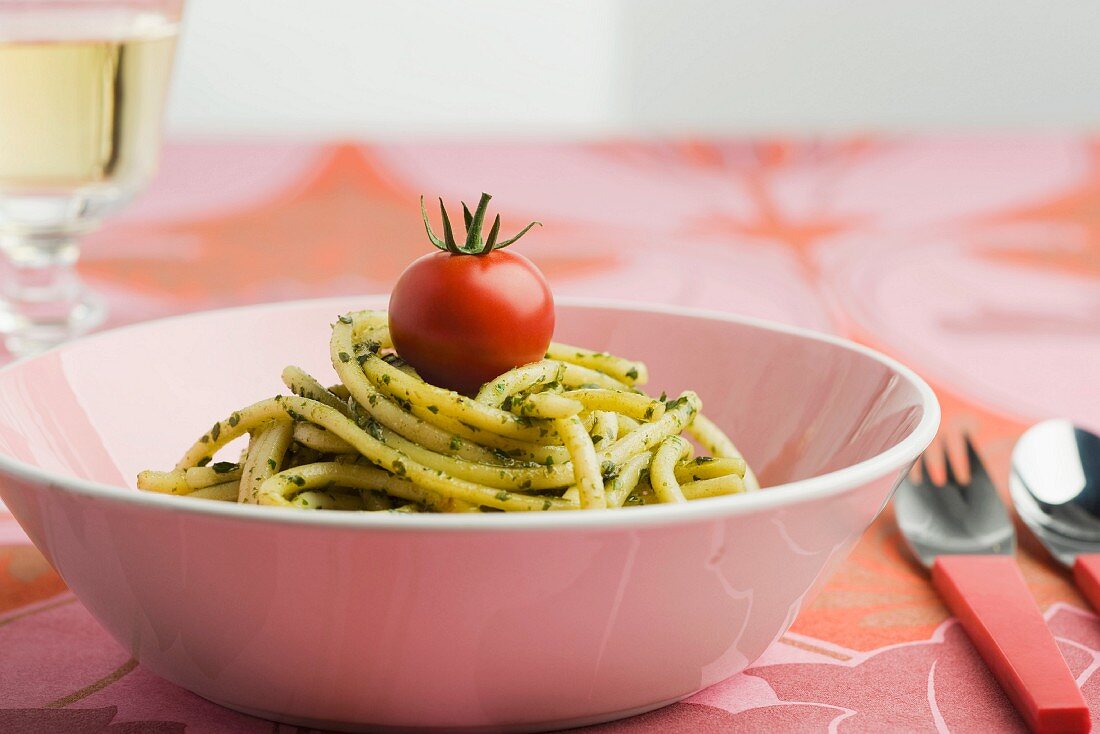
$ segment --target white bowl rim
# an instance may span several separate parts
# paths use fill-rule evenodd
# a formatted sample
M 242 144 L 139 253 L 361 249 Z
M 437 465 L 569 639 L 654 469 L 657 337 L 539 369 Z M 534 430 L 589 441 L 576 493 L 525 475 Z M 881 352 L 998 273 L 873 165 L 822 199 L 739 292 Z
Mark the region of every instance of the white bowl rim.
M 830 344 L 867 356 L 893 371 L 914 386 L 921 398 L 922 418 L 905 439 L 874 456 L 844 468 L 751 493 L 703 499 L 684 504 L 635 507 L 627 511 L 609 510 L 495 513 L 415 514 L 332 512 L 289 511 L 284 508 L 223 502 L 189 502 L 183 497 L 124 488 L 44 469 L 0 453 L 0 473 L 66 492 L 123 504 L 167 508 L 178 512 L 251 521 L 382 531 L 491 531 L 593 529 L 616 527 L 650 527 L 717 519 L 840 494 L 864 482 L 881 477 L 914 461 L 933 439 L 940 424 L 940 405 L 931 387 L 907 366 L 877 351 L 838 336 L 758 318 L 707 309 L 616 299 L 555 297 L 560 305 L 669 315 L 737 323 Z M 152 329 L 170 322 L 216 318 L 232 313 L 322 308 L 332 303 L 338 311 L 357 296 L 341 296 L 255 304 L 194 312 L 135 323 L 88 335 L 0 367 L 0 376 L 24 363 L 81 344 L 98 341 L 131 330 Z M 381 293 L 359 297 L 367 308 L 389 297 Z

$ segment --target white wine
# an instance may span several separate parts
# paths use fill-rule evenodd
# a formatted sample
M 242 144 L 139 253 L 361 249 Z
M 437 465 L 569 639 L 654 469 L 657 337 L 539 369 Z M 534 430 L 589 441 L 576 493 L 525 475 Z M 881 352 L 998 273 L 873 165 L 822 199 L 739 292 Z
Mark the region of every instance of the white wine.
M 73 16 L 6 16 L 0 11 L 0 196 L 82 190 L 86 195 L 100 188 L 110 190 L 114 197 L 125 198 L 143 185 L 155 170 L 159 151 L 161 118 L 169 80 L 177 32 L 176 22 L 155 13 L 129 11 L 97 12 L 92 10 Z

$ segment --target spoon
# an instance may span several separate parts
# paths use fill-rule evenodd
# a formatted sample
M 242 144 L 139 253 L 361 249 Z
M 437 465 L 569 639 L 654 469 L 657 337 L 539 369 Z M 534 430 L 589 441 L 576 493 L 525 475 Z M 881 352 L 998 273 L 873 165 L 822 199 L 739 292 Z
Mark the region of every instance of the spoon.
M 1073 569 L 1076 585 L 1096 610 L 1100 610 L 1100 436 L 1064 420 L 1048 420 L 1029 428 L 1020 438 L 1013 451 L 1009 484 L 1012 500 L 1021 518 L 1057 561 Z

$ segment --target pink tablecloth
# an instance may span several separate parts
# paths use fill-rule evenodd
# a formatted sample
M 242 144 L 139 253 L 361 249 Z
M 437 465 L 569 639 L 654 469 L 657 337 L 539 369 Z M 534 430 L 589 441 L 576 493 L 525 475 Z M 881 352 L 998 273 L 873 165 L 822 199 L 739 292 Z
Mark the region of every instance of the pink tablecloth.
M 110 297 L 114 325 L 192 310 L 271 300 L 385 291 L 408 260 L 426 250 L 416 203 L 419 193 L 468 199 L 487 189 L 512 225 L 537 217 L 547 225 L 522 243 L 561 293 L 660 301 L 733 311 L 840 333 L 885 350 L 916 368 L 935 385 L 943 403 L 947 436 L 970 430 L 1003 487 L 1010 444 L 1027 423 L 1057 414 L 1100 429 L 1100 146 L 1085 139 L 1045 138 L 646 143 L 583 145 L 389 145 L 213 144 L 172 146 L 166 151 L 162 174 L 145 197 L 89 240 L 83 270 L 92 285 Z M 820 596 L 753 668 L 680 704 L 595 730 L 608 732 L 805 731 L 1012 731 L 1023 726 L 915 566 L 905 558 L 887 512 Z M 292 729 L 224 710 L 149 674 L 101 630 L 7 516 L 0 510 L 0 731 L 279 731 Z M 1024 536 L 1020 563 L 1091 705 L 1100 714 L 1100 625 L 1059 570 Z

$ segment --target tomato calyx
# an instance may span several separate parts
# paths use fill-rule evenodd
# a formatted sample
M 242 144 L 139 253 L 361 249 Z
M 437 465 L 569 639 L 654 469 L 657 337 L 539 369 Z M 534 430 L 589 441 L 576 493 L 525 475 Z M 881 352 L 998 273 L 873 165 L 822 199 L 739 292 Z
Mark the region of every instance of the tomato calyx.
M 427 234 L 432 244 L 441 250 L 456 255 L 467 255 L 482 256 L 506 247 L 515 242 L 528 232 L 534 225 L 542 226 L 540 222 L 534 221 L 530 223 L 514 236 L 502 241 L 498 241 L 501 220 L 498 213 L 485 240 L 481 239 L 488 203 L 492 197 L 486 193 L 482 193 L 476 210 L 472 215 L 466 203 L 462 202 L 466 235 L 465 243 L 457 244 L 447 210 L 441 197 L 439 200 L 444 236 L 442 240 L 433 232 L 426 209 L 423 194 L 420 200 L 421 212 Z

